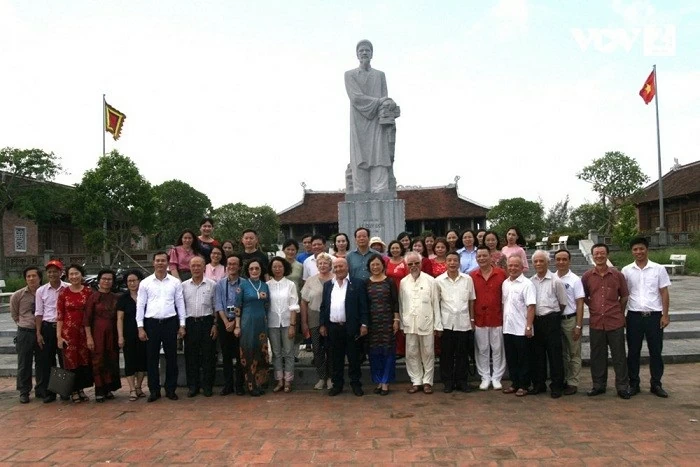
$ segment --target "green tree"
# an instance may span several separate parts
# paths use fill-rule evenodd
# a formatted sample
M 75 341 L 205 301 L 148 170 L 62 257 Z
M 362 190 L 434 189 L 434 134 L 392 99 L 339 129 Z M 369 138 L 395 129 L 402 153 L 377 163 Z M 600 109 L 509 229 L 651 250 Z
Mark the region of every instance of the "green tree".
M 108 251 L 112 249 L 129 247 L 131 240 L 137 240 L 139 236 L 152 233 L 154 225 L 156 206 L 151 185 L 140 173 L 133 161 L 115 150 L 99 159 L 96 168 L 86 171 L 80 184 L 76 185 L 73 208 L 74 218 L 83 231 L 86 246 L 93 252 Z
M 153 188 L 154 197 L 156 202 L 155 241 L 157 248 L 162 248 L 169 244 L 174 244 L 183 229 L 188 228 L 197 232 L 201 219 L 211 214 L 212 208 L 211 202 L 207 195 L 198 191 L 188 184 L 179 180 L 169 180 Z
M 549 209 L 545 218 L 544 225 L 545 232 L 550 233 L 564 231 L 569 227 L 569 223 L 571 211 L 569 204 L 569 196 L 567 195 L 565 199 L 558 202 L 551 208 Z
M 513 225 L 517 226 L 525 237 L 531 235 L 540 236 L 544 229 L 544 209 L 540 202 L 529 201 L 519 197 L 517 198 L 505 199 L 499 200 L 499 203 L 488 212 L 487 218 L 490 222 L 491 229 L 503 236 L 508 228 Z
M 570 220 L 571 228 L 587 234 L 589 230 L 594 230 L 601 231 L 604 227 L 608 218 L 608 210 L 600 203 L 585 203 L 574 209 L 571 213 Z
M 617 222 L 613 229 L 613 242 L 619 246 L 624 250 L 632 239 L 638 235 L 636 209 L 632 203 L 626 203 L 620 208 Z
M 240 240 L 243 230 L 248 229 L 254 229 L 258 234 L 262 250 L 270 251 L 277 242 L 279 231 L 279 219 L 276 213 L 271 207 L 266 205 L 255 207 L 250 207 L 242 203 L 229 203 L 215 209 L 213 216 L 216 222 L 217 236 L 222 239 Z
M 649 179 L 642 171 L 637 161 L 618 151 L 606 152 L 602 158 L 594 159 L 591 164 L 585 167 L 577 174 L 578 178 L 592 184 L 592 189 L 599 195 L 602 205 L 607 209 L 607 221 L 604 228 L 604 233 L 610 233 L 616 222 L 620 208 L 636 194 Z
M 62 169 L 58 158 L 52 153 L 47 153 L 40 149 L 20 149 L 5 147 L 0 150 L 0 225 L 3 225 L 4 215 L 10 208 L 19 215 L 31 219 L 39 221 L 53 215 L 50 204 L 45 201 L 48 199 L 56 200 L 55 192 L 58 191 L 54 185 L 49 183 Z M 5 259 L 4 242 L 0 242 L 0 277 L 5 277 Z

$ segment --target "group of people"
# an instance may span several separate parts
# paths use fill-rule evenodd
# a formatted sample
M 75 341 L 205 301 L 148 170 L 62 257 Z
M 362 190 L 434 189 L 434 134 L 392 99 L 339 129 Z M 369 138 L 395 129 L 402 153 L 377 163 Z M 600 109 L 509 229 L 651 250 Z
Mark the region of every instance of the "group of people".
M 345 387 L 345 361 L 353 394 L 362 397 L 361 360 L 367 356 L 375 394 L 388 395 L 395 377 L 397 357 L 404 357 L 411 384 L 407 392 L 433 394 L 435 358 L 439 356 L 443 392 L 470 391 L 468 361 L 473 357 L 482 390 L 493 389 L 518 396 L 545 392 L 548 373 L 552 398 L 576 393 L 579 385 L 584 302 L 590 309 L 591 368 L 593 384 L 589 397 L 606 392 L 608 345 L 612 352 L 618 395 L 626 399 L 640 391 L 639 366 L 641 343 L 646 338 L 650 351 L 651 391 L 660 397 L 668 397 L 661 384 L 663 365 L 661 358 L 663 328 L 668 325 L 668 276 L 663 267 L 648 260 L 646 239 L 634 239 L 632 249 L 636 261 L 620 272 L 607 266 L 607 245 L 597 244 L 591 249 L 595 266 L 580 279 L 569 268 L 571 255 L 566 249 L 555 252 L 556 272 L 549 271 L 549 252 L 537 251 L 531 256 L 535 273 L 530 280 L 523 274 L 529 267 L 520 232 L 515 227 L 508 229 L 504 247 L 494 231 L 449 231 L 445 237 L 400 235 L 387 245 L 363 226 L 355 230 L 353 251 L 347 233 L 335 234 L 330 253 L 323 235 L 304 235 L 302 252 L 294 239 L 285 240 L 280 253 L 271 259 L 260 250 L 257 234 L 252 228 L 243 232 L 238 253 L 232 240 L 220 243 L 212 237 L 213 219 L 204 218 L 198 235 L 186 229 L 170 252 L 160 251 L 153 256 L 153 273 L 146 278 L 137 270 L 127 272 L 128 293 L 119 296 L 111 291 L 116 274 L 107 268 L 98 273 L 98 291 L 83 285 L 84 270 L 75 264 L 65 270 L 68 282 L 62 282 L 63 264 L 51 259 L 44 268 L 49 281 L 41 286 L 42 270 L 32 266 L 23 271 L 27 286 L 11 296 L 11 313 L 18 326 L 17 342 L 19 402 L 30 402 L 32 359 L 36 360 L 35 396 L 49 403 L 57 398 L 47 387 L 51 368 L 57 365 L 74 373 L 73 403 L 88 401 L 84 389 L 94 384 L 96 402 L 112 399 L 121 386 L 118 350 L 123 349 L 130 401 L 145 397 L 151 403 L 162 397 L 159 370 L 163 350 L 165 366 L 165 396 L 177 400 L 177 340 L 183 339 L 188 397 L 212 396 L 218 348 L 223 360 L 224 385 L 219 393 L 260 396 L 271 386 L 273 392 L 292 392 L 296 351 L 305 338 L 311 343 L 318 380 L 314 387 L 336 397 Z M 511 383 L 505 388 L 501 381 L 507 365 Z M 148 397 L 141 387 L 147 374 Z M 269 364 L 275 381 L 268 386 Z M 625 356 L 625 327 L 629 354 Z

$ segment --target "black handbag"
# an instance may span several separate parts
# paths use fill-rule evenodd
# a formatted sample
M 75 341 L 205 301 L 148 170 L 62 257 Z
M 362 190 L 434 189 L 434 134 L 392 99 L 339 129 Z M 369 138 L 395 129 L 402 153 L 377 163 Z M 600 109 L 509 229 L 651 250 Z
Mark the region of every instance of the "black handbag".
M 51 370 L 48 386 L 48 390 L 64 397 L 69 397 L 73 391 L 75 377 L 74 373 L 59 367 L 52 367 Z

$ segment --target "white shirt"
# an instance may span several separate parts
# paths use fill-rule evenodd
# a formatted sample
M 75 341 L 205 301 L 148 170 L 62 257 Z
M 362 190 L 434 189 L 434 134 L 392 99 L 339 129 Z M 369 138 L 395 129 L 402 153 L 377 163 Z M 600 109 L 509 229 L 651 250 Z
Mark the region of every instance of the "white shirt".
M 57 288 L 53 288 L 49 282 L 41 286 L 37 289 L 35 303 L 35 316 L 42 316 L 45 322 L 55 323 L 57 319 L 57 298 L 61 289 L 69 287 L 69 283 L 61 281 Z
M 624 267 L 621 271 L 626 279 L 629 291 L 629 297 L 627 305 L 627 309 L 632 311 L 651 312 L 662 312 L 662 302 L 660 290 L 670 286 L 671 282 L 665 268 L 657 263 L 649 261 L 642 270 L 636 263 L 632 263 Z
M 269 328 L 290 327 L 291 312 L 298 313 L 300 310 L 296 285 L 290 280 L 284 277 L 279 281 L 272 279 L 267 282 L 270 294 L 270 307 L 267 314 Z
M 157 279 L 154 273 L 144 279 L 140 284 L 137 296 L 137 304 L 136 319 L 138 327 L 143 327 L 144 318 L 164 319 L 179 315 L 180 326 L 185 326 L 186 314 L 181 281 L 168 273 L 162 280 Z
M 564 284 L 560 281 L 554 273 L 547 271 L 544 277 L 540 278 L 537 274 L 530 279 L 536 290 L 536 316 L 545 316 L 554 313 L 561 313 L 561 307 L 568 303 Z
M 502 299 L 504 307 L 503 318 L 503 333 L 520 336 L 524 336 L 527 325 L 527 309 L 529 305 L 536 305 L 536 290 L 531 281 L 522 274 L 517 278 L 511 281 L 510 277 L 503 282 L 502 289 Z
M 204 278 L 199 284 L 195 284 L 193 279 L 189 279 L 182 283 L 183 298 L 185 303 L 186 317 L 193 317 L 198 318 L 206 316 L 212 316 L 215 312 L 215 292 L 216 282 L 208 278 Z
M 443 330 L 464 331 L 468 331 L 472 329 L 469 311 L 469 302 L 475 300 L 476 296 L 473 281 L 471 277 L 465 273 L 459 272 L 457 278 L 453 280 L 449 277 L 447 271 L 436 278 L 436 282 L 440 299 L 441 319 Z
M 340 282 L 340 285 L 336 279 L 332 279 L 333 286 L 331 292 L 330 315 L 330 321 L 334 323 L 346 323 L 345 301 L 348 285 L 350 283 L 347 277 Z
M 566 316 L 576 313 L 576 300 L 583 298 L 585 298 L 585 295 L 581 279 L 576 274 L 569 270 L 564 276 L 560 276 L 559 279 L 564 285 L 567 296 L 567 304 L 565 309 L 562 314 Z
M 400 281 L 399 296 L 399 310 L 401 318 L 401 328 L 408 334 L 427 335 L 432 334 L 434 330 L 443 331 L 441 316 L 439 294 L 435 279 L 422 271 L 416 280 L 410 273 Z
M 306 281 L 309 278 L 317 274 L 318 274 L 318 269 L 315 255 L 312 255 L 305 259 L 303 265 L 303 269 L 302 280 Z

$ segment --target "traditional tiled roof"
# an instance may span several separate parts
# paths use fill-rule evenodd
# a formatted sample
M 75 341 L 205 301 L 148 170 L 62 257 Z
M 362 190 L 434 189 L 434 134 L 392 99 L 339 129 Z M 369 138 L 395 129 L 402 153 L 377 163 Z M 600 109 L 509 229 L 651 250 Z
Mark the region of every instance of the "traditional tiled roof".
M 663 183 L 664 199 L 700 194 L 700 160 L 692 163 L 675 167 L 663 176 Z M 658 180 L 644 188 L 642 193 L 635 203 L 642 204 L 650 202 L 659 201 Z
M 406 220 L 439 219 L 474 217 L 486 217 L 489 208 L 458 194 L 456 183 L 440 187 L 399 187 L 397 191 L 397 197 L 404 200 L 406 205 Z M 299 224 L 332 223 L 338 222 L 338 203 L 345 200 L 345 195 L 343 191 L 325 192 L 317 192 L 306 189 L 302 201 L 278 213 L 281 224 Z

